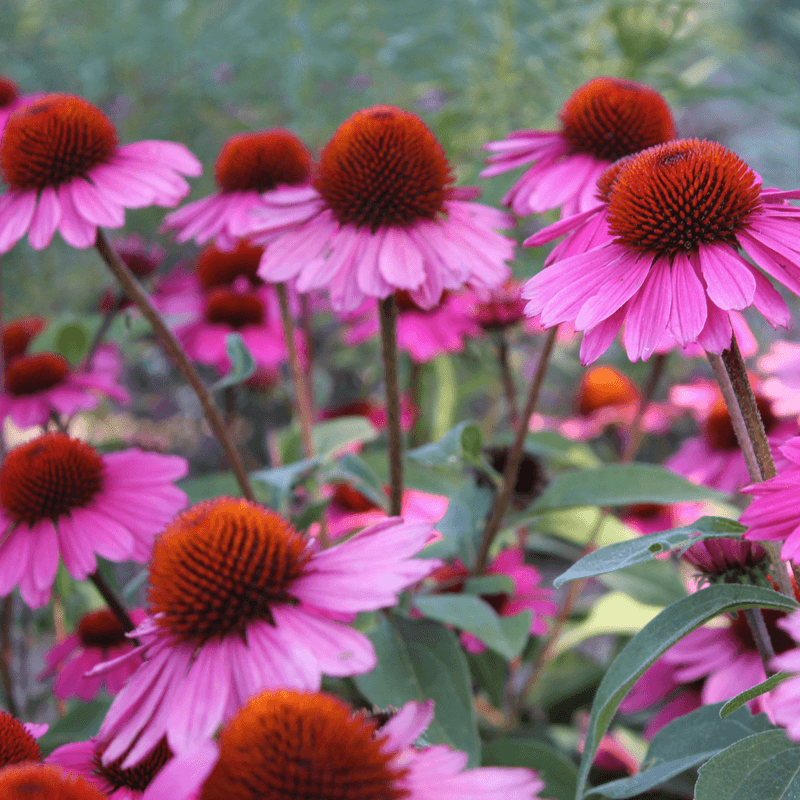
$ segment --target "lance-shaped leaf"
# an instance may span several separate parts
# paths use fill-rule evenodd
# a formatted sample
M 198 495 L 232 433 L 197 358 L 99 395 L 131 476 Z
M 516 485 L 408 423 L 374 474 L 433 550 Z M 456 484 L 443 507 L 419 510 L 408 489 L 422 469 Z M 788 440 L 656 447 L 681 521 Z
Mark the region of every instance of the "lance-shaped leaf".
M 239 333 L 231 333 L 226 336 L 226 349 L 232 365 L 230 371 L 211 387 L 214 392 L 243 383 L 253 375 L 256 369 L 256 362 Z

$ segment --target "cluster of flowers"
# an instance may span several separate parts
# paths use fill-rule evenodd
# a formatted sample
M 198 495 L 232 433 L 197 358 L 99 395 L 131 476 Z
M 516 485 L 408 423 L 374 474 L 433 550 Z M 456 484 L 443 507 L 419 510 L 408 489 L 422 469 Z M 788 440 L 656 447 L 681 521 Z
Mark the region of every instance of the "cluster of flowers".
M 0 596 L 17 589 L 29 607 L 43 607 L 50 598 L 60 560 L 75 580 L 99 580 L 97 559 L 148 563 L 147 609 L 92 612 L 49 653 L 43 678 L 55 676 L 55 695 L 89 700 L 104 686 L 115 698 L 95 740 L 62 746 L 42 766 L 34 729 L 0 716 L 0 790 L 26 786 L 88 799 L 123 790 L 132 797 L 161 798 L 344 796 L 421 799 L 461 794 L 528 800 L 544 786 L 530 770 L 482 768 L 462 773 L 467 757 L 442 746 L 414 745 L 433 718 L 431 703 L 410 703 L 386 717 L 359 712 L 320 690 L 323 675 L 342 678 L 371 671 L 377 663 L 373 645 L 353 624 L 357 614 L 394 607 L 401 593 L 425 580 L 438 591 L 458 591 L 471 574 L 469 565 L 423 557 L 448 500 L 406 491 L 401 518 L 391 518 L 346 484 L 330 486 L 327 522 L 333 547 L 254 502 L 224 496 L 191 506 L 175 482 L 187 474 L 185 459 L 133 449 L 105 454 L 64 432 L 64 419 L 98 404 L 98 394 L 126 403 L 118 351 L 100 346 L 79 365 L 33 347 L 46 322 L 33 316 L 4 325 L 0 420 L 43 430 L 6 454 L 0 470 Z M 275 383 L 288 354 L 275 284 L 289 284 L 291 311 L 329 307 L 345 321 L 349 344 L 377 334 L 377 301 L 396 299 L 399 344 L 417 363 L 463 349 L 468 339 L 526 321 L 528 332 L 564 325 L 583 333 L 580 360 L 589 365 L 607 350 L 624 324 L 623 346 L 633 361 L 681 347 L 687 355 L 728 350 L 735 330 L 747 354 L 756 352 L 752 336 L 737 312 L 754 305 L 772 325 L 787 325 L 790 310 L 763 273 L 800 292 L 800 211 L 790 204 L 800 193 L 762 188 L 759 176 L 731 152 L 714 142 L 678 139 L 672 113 L 656 91 L 628 81 L 599 77 L 577 90 L 561 110 L 559 132 L 521 131 L 492 144 L 487 177 L 533 162 L 503 201 L 519 217 L 561 208 L 561 219 L 525 240 L 534 247 L 566 235 L 524 287 L 510 279 L 514 241 L 496 231 L 513 227 L 512 215 L 475 202 L 479 191 L 457 186 L 444 150 L 418 116 L 388 105 L 359 111 L 342 124 L 316 159 L 292 132 L 273 130 L 230 137 L 215 162 L 216 193 L 167 214 L 162 231 L 204 247 L 192 265 L 155 278 L 164 254 L 138 241 L 121 242 L 119 254 L 137 278 L 152 279 L 155 305 L 178 320 L 174 331 L 189 357 L 225 373 L 230 367 L 226 338 L 238 332 L 258 364 L 257 385 Z M 22 97 L 11 92 L 0 116 L 0 254 L 26 236 L 33 249 L 47 248 L 57 230 L 71 247 L 90 248 L 106 228 L 121 228 L 126 208 L 178 205 L 202 166 L 183 145 L 155 140 L 121 146 L 110 120 L 82 98 L 53 94 Z M 698 631 L 667 653 L 628 701 L 631 710 L 668 697 L 657 724 L 700 703 L 728 697 L 764 679 L 763 667 L 743 619 L 731 619 L 728 628 Z M 751 541 L 783 540 L 785 557 L 800 562 L 799 529 L 792 502 L 800 476 L 792 357 L 785 344 L 760 362 L 769 375 L 757 397 L 772 443 L 783 459 L 780 476 L 744 490 L 758 497 L 742 518 Z M 640 422 L 647 431 L 665 431 L 687 410 L 703 429 L 668 462 L 671 469 L 728 493 L 742 488 L 748 477 L 725 406 L 712 383 L 672 388 L 670 402 L 651 405 Z M 538 415 L 531 424 L 587 440 L 613 427 L 628 436 L 643 402 L 636 385 L 609 366 L 586 371 L 571 420 Z M 510 577 L 514 592 L 490 598 L 500 615 L 532 610 L 530 632 L 541 636 L 557 607 L 520 547 L 502 550 L 485 571 Z M 707 575 L 759 569 L 766 555 L 757 543 L 694 546 L 686 556 Z M 630 508 L 631 525 L 647 528 L 698 509 Z M 764 708 L 800 738 L 790 719 L 795 689 L 787 682 Z M 787 638 L 775 665 L 797 670 L 797 654 Z M 798 636 L 797 621 L 774 617 L 768 625 Z M 702 677 L 704 685 L 690 698 L 675 693 Z M 484 643 L 462 632 L 464 648 L 479 653 Z M 102 302 L 114 312 L 125 302 L 112 294 Z M 297 334 L 301 356 L 310 344 Z

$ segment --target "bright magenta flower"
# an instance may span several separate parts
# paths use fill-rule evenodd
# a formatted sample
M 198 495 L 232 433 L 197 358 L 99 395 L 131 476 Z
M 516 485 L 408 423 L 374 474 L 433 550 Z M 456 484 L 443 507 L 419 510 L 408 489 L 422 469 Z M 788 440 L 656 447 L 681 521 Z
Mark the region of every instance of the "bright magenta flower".
M 0 710 L 0 770 L 11 765 L 26 762 L 40 762 L 42 757 L 40 748 L 36 740 L 48 730 L 48 725 L 40 725 L 24 724 L 9 713 Z
M 211 734 L 253 695 L 267 688 L 319 689 L 322 674 L 344 676 L 368 672 L 376 665 L 376 654 L 368 638 L 347 625 L 357 613 L 395 605 L 400 592 L 425 577 L 439 565 L 439 561 L 413 558 L 430 539 L 432 525 L 391 518 L 358 533 L 345 542 L 321 551 L 313 539 L 300 533 L 276 513 L 248 501 L 222 497 L 196 505 L 177 517 L 156 540 L 152 555 L 148 595 L 149 617 L 134 631 L 143 646 L 126 658 L 144 654 L 146 659 L 113 702 L 97 737 L 109 745 L 102 758 L 108 764 L 124 756 L 124 768 L 137 764 L 165 735 L 172 751 L 183 752 Z M 95 674 L 116 667 L 120 659 L 95 669 Z
M 214 239 L 219 248 L 232 250 L 249 225 L 249 213 L 261 205 L 261 195 L 281 187 L 293 187 L 309 184 L 312 165 L 311 156 L 304 144 L 292 133 L 283 129 L 276 128 L 258 132 L 238 134 L 230 137 L 221 150 L 215 166 L 215 175 L 218 191 L 208 197 L 191 203 L 167 215 L 161 231 L 175 231 L 175 238 L 179 243 L 193 239 L 200 245 Z
M 785 728 L 789 738 L 796 741 L 800 741 L 800 675 L 783 682 L 771 692 L 771 703 L 776 724 Z M 800 649 L 794 647 L 778 655 L 772 660 L 770 667 L 775 670 L 800 673 Z M 791 638 L 796 646 L 800 641 L 800 612 L 795 611 L 791 615 L 780 620 L 778 624 Z
M 788 324 L 789 310 L 768 279 L 738 253 L 742 248 L 759 268 L 795 292 L 800 292 L 800 210 L 785 202 L 798 193 L 763 189 L 758 176 L 736 155 L 715 142 L 678 139 L 646 150 L 624 161 L 611 190 L 607 208 L 608 240 L 591 249 L 556 261 L 526 283 L 527 315 L 538 317 L 545 328 L 570 320 L 584 335 L 580 358 L 585 365 L 597 359 L 609 346 L 624 322 L 624 345 L 631 360 L 646 359 L 656 350 L 667 330 L 681 346 L 697 341 L 707 351 L 719 353 L 730 345 L 732 333 L 728 312 L 754 305 L 773 326 Z
M 148 561 L 154 537 L 186 503 L 186 495 L 173 482 L 186 475 L 188 467 L 186 459 L 131 449 L 102 455 L 89 445 L 60 433 L 48 433 L 10 451 L 0 467 L 0 596 L 8 595 L 17 585 L 28 606 L 37 607 L 47 603 L 61 557 L 69 574 L 81 581 L 97 569 L 96 554 L 113 561 Z
M 362 712 L 357 713 L 341 700 L 326 694 L 283 691 L 257 695 L 224 727 L 219 740 L 219 757 L 200 794 L 200 800 L 291 800 L 332 797 L 391 800 L 525 800 L 537 798 L 544 785 L 533 770 L 518 768 L 480 768 L 464 771 L 468 756 L 445 745 L 426 747 L 413 745 L 433 719 L 433 703 L 408 702 L 382 726 Z
M 514 185 L 502 202 L 521 216 L 543 212 L 561 206 L 564 217 L 581 213 L 597 204 L 595 194 L 597 179 L 610 164 L 624 157 L 674 138 L 676 134 L 671 112 L 660 94 L 647 86 L 620 78 L 598 77 L 578 88 L 565 103 L 558 115 L 562 125 L 559 131 L 520 130 L 509 134 L 506 139 L 489 143 L 484 146 L 495 154 L 488 158 L 490 166 L 483 170 L 481 177 L 490 177 L 527 164 L 534 163 Z
M 327 287 L 335 311 L 353 311 L 368 297 L 385 298 L 397 290 L 405 290 L 421 308 L 431 308 L 439 302 L 443 291 L 461 289 L 465 284 L 492 289 L 508 277 L 514 242 L 494 230 L 512 226 L 511 217 L 495 209 L 471 201 L 479 194 L 477 189 L 455 189 L 450 165 L 438 140 L 416 115 L 392 106 L 378 106 L 357 112 L 342 124 L 323 150 L 311 187 L 276 189 L 263 195 L 263 207 L 253 212 L 247 236 L 269 244 L 261 263 L 260 275 L 270 283 L 294 279 L 301 293 Z
M 30 246 L 39 250 L 48 246 L 57 229 L 66 242 L 75 248 L 87 248 L 95 243 L 97 227 L 120 228 L 124 223 L 124 209 L 151 206 L 174 206 L 189 192 L 189 185 L 181 175 L 198 176 L 202 170 L 200 163 L 183 145 L 164 141 L 143 141 L 126 145 L 119 145 L 116 129 L 100 110 L 80 97 L 49 93 L 11 113 L 0 141 L 0 176 L 9 188 L 0 198 L 0 253 L 8 252 L 27 232 Z

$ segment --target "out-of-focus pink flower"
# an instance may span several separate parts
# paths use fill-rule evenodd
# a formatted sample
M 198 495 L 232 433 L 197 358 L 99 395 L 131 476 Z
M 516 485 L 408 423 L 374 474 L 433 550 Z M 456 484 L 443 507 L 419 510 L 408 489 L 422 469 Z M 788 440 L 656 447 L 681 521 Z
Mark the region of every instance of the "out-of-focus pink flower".
M 20 108 L 36 100 L 43 95 L 39 93 L 30 95 L 21 94 L 16 83 L 10 79 L 4 76 L 0 76 L 0 137 L 2 137 L 3 131 L 11 114 Z
M 768 352 L 758 362 L 759 369 L 768 376 L 762 383 L 761 390 L 765 397 L 771 400 L 776 413 L 782 416 L 796 415 L 800 414 L 800 344 L 779 340 L 772 343 Z
M 323 493 L 332 497 L 326 512 L 329 533 L 332 538 L 338 538 L 355 530 L 384 521 L 388 518 L 388 514 L 359 492 L 345 483 L 323 488 Z M 403 493 L 401 515 L 406 522 L 426 522 L 436 525 L 446 513 L 449 501 L 449 497 L 430 494 L 407 488 Z
M 11 765 L 30 761 L 40 762 L 42 757 L 40 748 L 36 740 L 46 733 L 49 726 L 43 725 L 25 724 L 7 712 L 0 710 L 0 770 Z
M 468 756 L 445 745 L 426 747 L 413 744 L 433 720 L 433 703 L 408 702 L 382 726 L 362 712 L 355 712 L 338 698 L 324 693 L 266 692 L 253 698 L 222 730 L 219 741 L 219 757 L 201 793 L 202 800 L 262 800 L 268 787 L 282 786 L 286 775 L 292 775 L 291 797 L 355 796 L 364 794 L 367 785 L 371 796 L 416 800 L 535 800 L 545 784 L 529 769 L 484 767 L 464 771 Z M 246 785 L 241 780 L 240 775 L 249 775 Z
M 501 593 L 481 596 L 500 616 L 512 616 L 528 609 L 533 613 L 529 631 L 531 635 L 541 636 L 548 630 L 548 618 L 557 613 L 557 605 L 553 599 L 554 593 L 552 589 L 541 586 L 542 575 L 533 566 L 525 564 L 522 551 L 518 548 L 509 548 L 499 554 L 486 569 L 486 575 L 502 575 L 511 579 L 514 588 L 512 594 Z M 439 591 L 458 593 L 462 590 L 465 581 L 473 575 L 460 560 L 457 559 L 433 572 L 430 578 L 439 584 Z M 470 633 L 465 631 L 461 633 L 461 643 L 468 652 L 481 654 L 486 648 L 486 644 Z
M 783 682 L 771 692 L 771 705 L 776 723 L 786 729 L 787 734 L 792 740 L 800 741 L 800 675 Z M 769 665 L 772 669 L 796 673 L 800 673 L 800 650 L 796 646 L 800 641 L 800 611 L 796 611 L 776 623 L 791 637 L 795 646 L 776 656 Z
M 396 291 L 395 296 L 398 308 L 397 329 L 397 345 L 400 350 L 409 354 L 413 361 L 420 363 L 428 362 L 443 354 L 463 351 L 466 339 L 478 336 L 479 330 L 474 318 L 473 301 L 470 295 L 465 293 L 443 293 L 439 303 L 428 309 L 419 306 L 407 291 Z M 345 317 L 347 328 L 345 340 L 348 345 L 359 344 L 380 334 L 377 302 L 367 300 L 360 308 Z
M 227 250 L 233 249 L 248 227 L 250 212 L 261 205 L 261 195 L 276 189 L 303 186 L 309 183 L 312 166 L 311 155 L 301 140 L 288 130 L 275 128 L 257 132 L 239 134 L 229 137 L 219 153 L 215 167 L 215 176 L 218 189 L 214 194 L 188 204 L 165 217 L 161 231 L 174 231 L 177 242 L 185 242 L 193 239 L 199 244 L 204 244 L 213 239 L 219 248 Z
M 261 261 L 260 275 L 270 282 L 295 280 L 299 292 L 327 288 L 334 311 L 347 313 L 359 307 L 367 298 L 385 298 L 398 290 L 405 290 L 422 309 L 438 305 L 443 291 L 477 287 L 493 288 L 509 277 L 514 242 L 495 230 L 512 227 L 512 218 L 499 210 L 473 202 L 480 192 L 474 188 L 455 189 L 451 169 L 442 147 L 418 116 L 392 106 L 378 106 L 357 112 L 341 125 L 321 153 L 311 187 L 276 189 L 262 196 L 262 206 L 251 214 L 252 225 L 246 234 L 255 241 L 270 243 Z
M 364 530 L 343 543 L 321 551 L 313 539 L 299 533 L 279 515 L 249 501 L 223 497 L 198 504 L 177 517 L 156 540 L 149 569 L 148 617 L 133 633 L 143 644 L 127 658 L 144 654 L 146 659 L 114 700 L 97 737 L 108 744 L 102 759 L 107 765 L 123 757 L 123 769 L 138 763 L 165 735 L 172 752 L 181 753 L 209 736 L 253 695 L 267 688 L 319 689 L 322 675 L 347 676 L 371 671 L 377 661 L 370 639 L 347 625 L 360 612 L 395 605 L 400 592 L 428 575 L 441 562 L 414 558 L 430 538 L 431 525 L 392 518 Z M 94 674 L 116 668 L 119 659 L 95 669 Z
M 126 265 L 137 279 L 142 280 L 147 279 L 158 270 L 166 254 L 164 249 L 156 244 L 148 244 L 139 234 L 134 234 L 128 237 L 123 237 L 112 239 L 112 244 L 119 257 Z M 98 302 L 98 310 L 105 312 L 132 307 L 133 303 L 115 287 L 106 290 Z
M 778 467 L 778 475 L 766 481 L 745 486 L 742 491 L 755 496 L 754 500 L 745 510 L 740 518 L 741 523 L 749 528 L 744 534 L 744 538 L 753 541 L 783 541 L 781 556 L 784 560 L 790 560 L 800 565 L 800 507 L 797 502 L 798 492 L 800 485 L 800 437 L 794 436 L 778 449 L 789 464 L 784 468 Z
M 669 398 L 676 406 L 689 410 L 701 429 L 700 435 L 685 440 L 676 453 L 665 462 L 666 468 L 694 482 L 728 493 L 735 492 L 749 481 L 749 475 L 723 398 L 716 383 L 705 379 L 697 379 L 692 384 L 672 387 Z M 798 431 L 795 421 L 779 419 L 769 401 L 761 395 L 759 385 L 755 382 L 757 403 L 774 455 L 779 455 L 777 447 Z
M 104 683 L 109 695 L 114 696 L 120 691 L 125 682 L 135 671 L 141 662 L 133 659 L 122 661 L 117 669 L 100 676 L 87 677 L 86 673 L 102 662 L 113 660 L 130 652 L 134 647 L 116 616 L 109 609 L 102 609 L 83 615 L 78 624 L 77 631 L 51 647 L 45 655 L 46 669 L 38 676 L 38 680 L 45 680 L 55 676 L 53 694 L 60 699 L 68 699 L 74 696 L 86 703 L 95 698 Z M 143 621 L 146 615 L 142 609 L 135 609 L 129 613 L 136 626 Z
M 42 606 L 48 601 L 60 558 L 71 575 L 78 580 L 84 580 L 97 569 L 96 555 L 112 561 L 148 561 L 154 537 L 175 514 L 186 505 L 187 497 L 173 482 L 187 475 L 186 459 L 132 449 L 103 454 L 86 444 L 61 433 L 48 433 L 10 451 L 0 467 L 0 596 L 5 596 L 18 586 L 25 602 L 32 607 Z
M 211 742 L 203 742 L 195 748 L 177 756 L 173 755 L 164 739 L 141 761 L 134 768 L 122 769 L 121 760 L 107 765 L 102 762 L 104 748 L 101 742 L 92 739 L 63 745 L 55 750 L 45 759 L 46 763 L 60 766 L 83 778 L 91 785 L 115 800 L 197 800 L 203 781 L 207 778 L 216 759 L 217 748 Z
M 130 394 L 120 382 L 122 370 L 122 358 L 116 345 L 104 345 L 99 347 L 88 364 L 80 369 L 73 368 L 66 359 L 56 353 L 46 352 L 19 355 L 7 362 L 4 375 L 4 390 L 0 395 L 0 421 L 8 417 L 19 427 L 46 426 L 52 414 L 70 416 L 79 411 L 95 408 L 100 403 L 100 396 L 107 396 L 122 404 L 130 403 Z
M 116 128 L 100 110 L 80 97 L 58 94 L 48 94 L 15 110 L 8 119 L 0 141 L 0 175 L 9 189 L 0 198 L 0 253 L 8 252 L 27 232 L 30 245 L 35 249 L 47 248 L 57 228 L 68 244 L 79 249 L 94 246 L 98 227 L 119 228 L 124 224 L 126 208 L 175 205 L 189 192 L 189 186 L 182 175 L 197 176 L 203 171 L 200 162 L 181 144 L 155 140 L 119 145 Z
M 558 116 L 562 126 L 559 131 L 522 130 L 511 133 L 504 140 L 491 142 L 484 146 L 494 154 L 488 158 L 490 166 L 482 171 L 481 177 L 490 177 L 527 164 L 534 163 L 514 185 L 502 202 L 521 216 L 543 212 L 561 206 L 564 216 L 583 212 L 595 204 L 596 181 L 612 162 L 676 137 L 675 125 L 669 108 L 661 95 L 647 86 L 628 80 L 598 76 L 580 87 L 567 99 Z
M 322 410 L 319 416 L 321 420 L 335 419 L 350 416 L 361 416 L 367 419 L 379 430 L 385 430 L 387 426 L 387 420 L 386 407 L 367 400 L 359 400 Z M 401 429 L 406 432 L 412 427 L 416 419 L 418 411 L 409 398 L 403 395 L 400 404 Z

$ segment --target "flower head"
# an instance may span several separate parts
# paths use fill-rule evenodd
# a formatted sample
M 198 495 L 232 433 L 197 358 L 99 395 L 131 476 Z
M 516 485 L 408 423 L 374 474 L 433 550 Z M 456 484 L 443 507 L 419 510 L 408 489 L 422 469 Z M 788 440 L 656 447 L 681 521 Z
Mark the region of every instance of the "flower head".
M 0 198 L 0 253 L 8 252 L 27 231 L 29 244 L 36 250 L 49 245 L 56 228 L 71 247 L 84 248 L 94 245 L 98 225 L 116 229 L 124 224 L 124 208 L 139 208 L 151 205 L 172 206 L 188 193 L 189 187 L 182 175 L 198 176 L 202 169 L 200 163 L 182 144 L 151 140 L 120 146 L 115 127 L 100 110 L 82 98 L 70 95 L 48 94 L 18 109 L 10 116 L 0 141 L 0 176 L 9 188 Z
M 476 191 L 455 189 L 449 162 L 434 135 L 416 115 L 391 106 L 378 106 L 357 112 L 343 123 L 323 150 L 310 188 L 276 189 L 263 195 L 263 207 L 253 212 L 248 235 L 268 243 L 279 233 L 262 258 L 260 273 L 265 280 L 278 282 L 296 278 L 299 291 L 328 288 L 335 311 L 354 311 L 367 297 L 385 298 L 397 290 L 406 290 L 416 304 L 427 309 L 439 303 L 443 290 L 458 290 L 465 284 L 492 288 L 508 277 L 506 262 L 512 257 L 513 243 L 493 230 L 510 226 L 510 219 L 497 210 L 470 202 Z
M 76 632 L 54 645 L 45 655 L 46 669 L 37 677 L 40 681 L 56 675 L 53 690 L 54 695 L 61 699 L 67 699 L 74 696 L 85 702 L 92 700 L 104 684 L 110 696 L 116 695 L 140 663 L 133 659 L 123 661 L 118 668 L 101 676 L 86 677 L 87 672 L 104 661 L 111 660 L 129 653 L 134 647 L 117 617 L 109 610 L 105 608 L 85 614 L 80 620 Z M 139 624 L 146 617 L 142 609 L 136 609 L 130 614 L 134 624 Z
M 36 798 L 36 800 L 107 800 L 107 796 L 83 777 L 54 765 L 24 763 L 10 766 L 0 770 L 0 797 L 15 800 L 19 798 Z
M 304 144 L 292 133 L 283 129 L 275 128 L 258 132 L 238 134 L 229 138 L 219 153 L 215 167 L 215 175 L 218 191 L 210 196 L 187 205 L 167 215 L 161 230 L 174 231 L 177 242 L 183 242 L 193 239 L 200 245 L 213 240 L 221 249 L 232 249 L 247 227 L 249 213 L 260 206 L 261 194 L 283 187 L 293 187 L 307 185 L 310 179 L 312 164 L 311 156 Z
M 490 165 L 480 175 L 490 177 L 529 163 L 534 163 L 514 185 L 502 202 L 521 216 L 544 212 L 562 205 L 565 216 L 583 212 L 596 205 L 595 193 L 597 179 L 612 162 L 674 138 L 676 134 L 671 112 L 660 94 L 647 86 L 620 78 L 598 77 L 578 88 L 567 100 L 559 114 L 561 129 L 556 132 L 524 130 L 511 133 L 505 140 L 487 143 L 486 148 L 495 154 L 488 159 Z
M 24 762 L 40 762 L 42 758 L 41 750 L 36 740 L 40 734 L 30 730 L 30 726 L 24 724 L 7 712 L 0 710 L 0 770 L 7 766 Z
M 681 347 L 695 341 L 708 351 L 719 353 L 730 345 L 732 333 L 728 312 L 754 305 L 773 325 L 788 324 L 789 310 L 767 278 L 738 253 L 742 248 L 758 267 L 794 291 L 800 291 L 800 246 L 794 246 L 800 220 L 800 211 L 784 202 L 796 193 L 762 189 L 759 177 L 736 155 L 717 143 L 697 140 L 678 140 L 652 147 L 626 160 L 615 179 L 607 206 L 607 240 L 586 251 L 558 260 L 527 282 L 523 295 L 529 300 L 526 313 L 537 317 L 546 328 L 570 319 L 585 334 L 581 349 L 581 362 L 590 363 L 604 352 L 625 322 L 624 345 L 631 360 L 650 357 L 668 330 Z
M 186 502 L 186 495 L 172 483 L 187 473 L 187 461 L 175 456 L 164 456 L 133 449 L 102 455 L 89 445 L 60 433 L 48 433 L 10 451 L 0 467 L 0 595 L 7 595 L 18 585 L 23 598 L 32 608 L 47 603 L 61 556 L 68 573 L 81 581 L 97 569 L 96 554 L 113 561 L 135 560 L 142 563 L 149 558 L 153 538 Z
M 481 768 L 463 772 L 467 755 L 443 745 L 418 749 L 410 746 L 433 719 L 432 703 L 408 703 L 382 726 L 363 713 L 357 713 L 339 699 L 324 693 L 266 692 L 253 698 L 224 728 L 219 739 L 219 758 L 200 793 L 200 800 L 300 800 L 309 796 L 345 800 L 450 800 L 467 795 L 478 800 L 506 798 L 510 800 L 533 800 L 544 785 L 532 770 L 512 768 Z
M 32 95 L 25 95 L 21 94 L 19 88 L 15 82 L 4 76 L 0 76 L 0 137 L 2 137 L 3 131 L 11 114 L 19 108 L 32 102 L 42 96 L 38 94 Z
M 110 744 L 102 759 L 108 764 L 124 755 L 123 768 L 137 763 L 165 735 L 173 752 L 182 752 L 209 735 L 251 696 L 266 688 L 318 689 L 322 674 L 342 676 L 366 672 L 375 666 L 375 653 L 368 639 L 345 624 L 355 613 L 396 604 L 398 593 L 430 573 L 440 562 L 412 558 L 427 542 L 432 526 L 391 519 L 363 531 L 342 544 L 320 551 L 314 540 L 298 532 L 278 514 L 241 499 L 219 498 L 193 506 L 174 520 L 157 539 L 153 551 L 148 592 L 149 617 L 134 633 L 142 642 L 146 661 L 114 700 L 98 736 Z M 112 668 L 114 662 L 94 671 Z
M 785 728 L 789 738 L 795 741 L 800 740 L 800 695 L 800 677 L 796 676 L 783 682 L 771 692 L 772 707 L 775 721 L 780 726 Z M 795 646 L 774 657 L 770 665 L 772 669 L 797 673 L 800 672 L 800 650 Z M 800 612 L 795 611 L 790 615 L 782 619 L 777 623 L 793 641 L 796 646 L 800 639 Z

